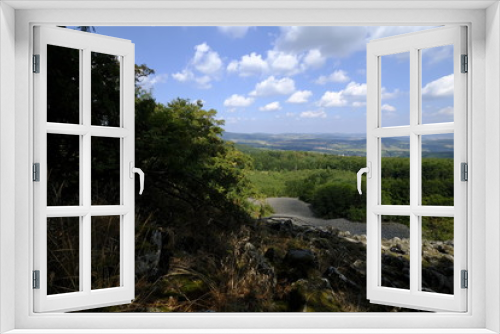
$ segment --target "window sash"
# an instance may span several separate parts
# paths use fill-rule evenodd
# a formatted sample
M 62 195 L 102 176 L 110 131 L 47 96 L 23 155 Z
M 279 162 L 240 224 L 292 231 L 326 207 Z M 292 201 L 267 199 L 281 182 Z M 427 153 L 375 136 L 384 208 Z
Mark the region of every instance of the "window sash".
M 34 183 L 34 270 L 40 270 L 40 289 L 33 289 L 35 312 L 62 312 L 128 303 L 134 298 L 135 289 L 134 264 L 135 231 L 134 206 L 134 180 L 129 177 L 130 162 L 134 162 L 134 45 L 128 41 L 61 28 L 43 27 L 35 27 L 34 46 L 34 54 L 40 54 L 40 73 L 33 74 L 34 82 L 34 109 L 35 113 L 34 136 L 34 161 L 40 163 L 40 182 Z M 47 67 L 47 45 L 53 45 L 80 50 L 79 102 L 80 124 L 52 123 L 47 121 L 47 74 L 51 69 Z M 47 295 L 47 221 L 48 217 L 80 217 L 79 236 L 79 291 L 61 294 Z M 79 206 L 47 206 L 47 149 L 47 134 L 78 135 L 80 139 L 79 186 Z M 91 51 L 114 55 L 121 57 L 120 78 L 120 127 L 95 126 L 91 124 Z M 120 215 L 120 287 L 92 290 L 91 285 L 91 242 L 92 216 L 116 216 Z M 98 137 L 116 138 L 120 140 L 120 204 L 103 206 L 91 205 L 91 140 Z
M 427 310 L 466 312 L 467 308 L 467 289 L 461 289 L 460 270 L 467 270 L 467 183 L 460 181 L 461 162 L 467 162 L 467 126 L 466 122 L 467 94 L 466 84 L 467 76 L 460 71 L 460 54 L 467 54 L 465 39 L 466 33 L 465 27 L 456 26 L 431 29 L 426 31 L 386 38 L 372 41 L 367 46 L 367 161 L 372 167 L 372 177 L 367 180 L 367 298 L 375 303 Z M 420 78 L 421 74 L 420 49 L 430 48 L 445 45 L 454 45 L 454 123 L 420 124 Z M 454 295 L 447 295 L 420 291 L 422 267 L 421 234 L 420 220 L 422 216 L 454 217 Z M 454 207 L 436 207 L 418 205 L 421 181 L 421 150 L 419 136 L 427 134 L 454 133 Z M 410 126 L 381 128 L 381 56 L 400 53 L 409 51 L 410 59 Z M 385 287 L 381 286 L 381 215 L 408 215 L 410 219 L 410 286 L 408 290 Z M 381 205 L 381 137 L 410 136 L 410 206 L 387 205 Z

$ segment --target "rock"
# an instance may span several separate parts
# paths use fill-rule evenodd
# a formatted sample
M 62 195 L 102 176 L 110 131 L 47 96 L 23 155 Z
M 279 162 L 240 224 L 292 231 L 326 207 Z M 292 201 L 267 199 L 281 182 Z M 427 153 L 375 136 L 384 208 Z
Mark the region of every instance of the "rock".
M 316 258 L 313 252 L 309 250 L 299 249 L 295 249 L 293 250 L 289 250 L 286 254 L 284 261 L 288 264 L 292 266 L 300 267 L 304 266 L 313 267 L 315 263 Z
M 327 277 L 333 281 L 333 282 L 337 281 L 337 284 L 339 280 L 340 281 L 357 288 L 358 286 L 355 282 L 349 279 L 336 268 L 332 266 L 331 266 L 324 272 L 323 276 Z
M 330 243 L 327 239 L 323 238 L 314 238 L 311 243 L 313 246 L 319 249 L 329 249 L 331 248 L 331 244 Z
M 251 262 L 255 263 L 257 269 L 261 272 L 266 275 L 274 276 L 274 267 L 268 263 L 267 258 L 258 250 L 256 248 L 252 243 L 247 242 L 244 246 L 245 255 L 247 256 L 249 264 Z
M 249 251 L 255 251 L 256 249 L 254 245 L 249 242 L 247 242 L 244 247 L 244 250 L 248 252 Z
M 355 243 L 356 244 L 361 242 L 357 240 L 352 238 L 346 237 L 344 237 L 344 240 L 351 243 Z
M 335 296 L 328 280 L 323 278 L 308 279 L 302 279 L 298 280 L 291 285 L 291 290 L 288 296 L 289 311 L 316 312 L 333 312 L 340 311 L 342 308 Z
M 267 259 L 273 262 L 274 260 L 275 262 L 275 255 L 276 257 L 275 250 L 274 248 L 270 248 L 268 249 L 267 249 L 264 255 Z

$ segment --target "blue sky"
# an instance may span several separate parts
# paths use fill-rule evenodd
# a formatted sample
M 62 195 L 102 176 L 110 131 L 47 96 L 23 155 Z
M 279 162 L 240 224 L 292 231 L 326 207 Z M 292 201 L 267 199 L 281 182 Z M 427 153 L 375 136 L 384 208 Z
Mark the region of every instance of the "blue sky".
M 366 133 L 366 43 L 372 39 L 422 30 L 430 27 L 96 27 L 96 33 L 132 40 L 136 47 L 136 64 L 146 64 L 157 72 L 141 84 L 151 90 L 158 102 L 166 103 L 178 97 L 204 101 L 204 108 L 217 110 L 217 117 L 225 120 L 225 130 L 230 132 L 305 133 Z M 422 67 L 423 122 L 453 121 L 453 64 L 449 47 L 439 47 L 423 52 Z M 408 58 L 404 55 L 393 55 L 382 58 L 383 111 L 382 126 L 406 125 L 408 121 L 408 91 L 409 87 Z

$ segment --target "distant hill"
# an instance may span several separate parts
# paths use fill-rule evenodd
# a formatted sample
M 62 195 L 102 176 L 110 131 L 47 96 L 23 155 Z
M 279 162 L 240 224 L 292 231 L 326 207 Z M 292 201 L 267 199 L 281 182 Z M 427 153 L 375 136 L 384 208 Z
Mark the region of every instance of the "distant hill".
M 332 133 L 306 134 L 286 133 L 280 134 L 258 133 L 243 133 L 223 132 L 223 139 L 240 145 L 244 145 L 260 149 L 276 150 L 305 151 L 319 152 L 336 155 L 355 156 L 366 156 L 366 134 Z M 438 157 L 449 158 L 453 157 L 453 137 L 449 135 L 442 135 L 440 136 L 426 136 L 422 145 L 423 157 Z M 396 137 L 392 138 L 384 138 L 382 150 L 383 156 L 403 157 L 409 157 L 409 139 L 406 137 Z

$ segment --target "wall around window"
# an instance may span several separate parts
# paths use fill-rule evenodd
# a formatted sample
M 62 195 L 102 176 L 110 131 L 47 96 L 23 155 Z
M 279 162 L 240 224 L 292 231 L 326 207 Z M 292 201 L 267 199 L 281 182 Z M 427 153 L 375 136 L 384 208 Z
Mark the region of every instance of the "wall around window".
M 485 210 L 486 222 L 486 265 L 485 272 L 487 290 L 486 297 L 486 304 L 490 307 L 486 307 L 486 327 L 500 333 L 500 307 L 499 303 L 500 295 L 500 255 L 500 245 L 499 241 L 500 231 L 500 191 L 500 174 L 498 170 L 500 163 L 500 97 L 498 93 L 500 89 L 499 79 L 500 75 L 500 7 L 498 2 L 489 7 L 486 13 L 486 85 L 487 89 L 486 96 L 486 126 L 485 161 L 485 172 L 487 176 Z M 481 161 L 475 161 L 476 168 L 481 168 Z M 492 265 L 491 261 L 496 261 Z
M 492 66 L 499 63 L 498 16 L 496 7 L 490 16 L 488 29 L 485 34 L 485 10 L 475 10 L 349 10 L 272 9 L 264 10 L 205 10 L 187 9 L 147 11 L 143 10 L 122 11 L 98 10 L 59 10 L 45 11 L 29 10 L 16 12 L 16 75 L 12 74 L 13 64 L 0 57 L 2 75 L 0 91 L 2 97 L 0 116 L 9 115 L 5 124 L 1 118 L 0 137 L 4 126 L 14 128 L 14 115 L 6 112 L 3 105 L 7 103 L 14 107 L 14 77 L 17 81 L 15 107 L 16 169 L 15 184 L 3 171 L 13 171 L 13 166 L 4 160 L 4 154 L 13 159 L 13 135 L 6 141 L 1 137 L 0 170 L 1 194 L 7 193 L 12 198 L 15 186 L 16 200 L 16 218 L 12 214 L 4 219 L 5 198 L 1 197 L 1 230 L 0 267 L 2 274 L 0 281 L 1 302 L 0 307 L 2 326 L 8 329 L 13 327 L 12 312 L 15 304 L 16 327 L 26 328 L 44 325 L 48 327 L 64 326 L 63 322 L 56 322 L 64 318 L 67 324 L 99 327 L 102 322 L 90 321 L 88 316 L 77 319 L 54 315 L 43 317 L 35 317 L 28 315 L 31 308 L 29 284 L 31 265 L 26 259 L 29 253 L 31 215 L 30 210 L 30 120 L 29 87 L 30 23 L 56 22 L 69 25 L 128 24 L 170 24 L 183 25 L 251 23 L 256 24 L 337 24 L 364 23 L 379 24 L 385 22 L 415 24 L 419 22 L 436 23 L 464 23 L 473 22 L 472 39 L 474 44 L 471 81 L 475 92 L 470 102 L 473 112 L 469 119 L 469 129 L 473 137 L 472 148 L 474 164 L 471 173 L 473 188 L 469 193 L 474 202 L 469 217 L 475 225 L 471 229 L 474 247 L 469 249 L 472 259 L 478 260 L 470 262 L 471 278 L 469 295 L 474 312 L 473 323 L 465 318 L 449 315 L 441 323 L 445 326 L 471 326 L 484 329 L 485 323 L 493 330 L 497 329 L 499 304 L 498 283 L 500 264 L 498 246 L 500 235 L 497 227 L 489 227 L 498 223 L 498 203 L 500 184 L 497 176 L 493 183 L 485 181 L 485 159 L 490 153 L 494 163 L 498 162 L 500 140 L 496 136 L 492 140 L 484 135 L 485 129 L 498 132 L 498 114 L 491 123 L 488 118 L 499 111 L 498 91 L 500 79 L 498 67 L 486 70 L 485 66 L 484 37 L 489 37 L 486 54 Z M 223 326 L 263 328 L 272 321 L 276 329 L 295 325 L 297 329 L 307 327 L 302 316 L 269 316 L 266 322 L 254 314 L 247 317 L 226 316 L 224 321 L 220 316 L 200 315 L 199 322 L 190 317 L 177 316 L 167 319 L 149 319 L 150 323 L 163 323 L 162 327 L 181 328 L 183 323 L 202 328 L 219 328 Z M 359 328 L 371 328 L 357 315 L 347 317 L 316 316 L 307 323 L 324 328 L 354 325 Z M 366 316 L 374 328 L 395 327 L 397 322 L 389 324 L 382 315 Z M 115 325 L 123 327 L 135 322 L 130 328 L 137 326 L 138 317 L 129 316 L 123 321 L 114 321 Z M 493 277 L 485 280 L 485 254 Z M 13 293 L 13 285 L 14 253 L 17 259 L 15 271 L 16 278 L 15 299 Z M 401 316 L 398 323 L 415 323 L 416 318 Z M 0 39 L 2 53 L 14 54 L 4 49 L 4 40 Z M 486 111 L 486 104 L 493 99 L 492 110 Z M 485 232 L 493 232 L 487 239 L 488 245 L 484 245 Z M 498 174 L 498 164 L 487 170 Z M 4 190 L 4 180 L 12 186 L 11 190 Z M 15 254 L 11 243 L 15 236 L 17 242 Z M 495 198 L 484 205 L 486 194 Z M 430 322 L 421 322 L 415 326 L 428 327 Z M 485 87 L 485 76 L 493 86 Z M 486 309 L 484 299 L 486 294 L 488 303 Z M 498 30 L 494 34 L 491 27 Z M 484 229 L 487 221 L 488 230 Z
M 0 2 L 0 129 L 0 274 L 0 332 L 14 328 L 14 309 L 11 304 L 14 299 L 14 259 L 10 255 L 14 253 L 14 226 L 15 217 L 14 213 L 15 204 L 14 200 L 15 190 L 14 176 L 15 172 L 14 128 L 15 122 L 14 112 L 15 108 L 14 102 L 15 88 L 14 82 L 15 74 L 15 38 L 14 33 L 15 11 L 9 6 Z

